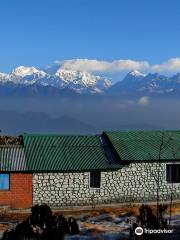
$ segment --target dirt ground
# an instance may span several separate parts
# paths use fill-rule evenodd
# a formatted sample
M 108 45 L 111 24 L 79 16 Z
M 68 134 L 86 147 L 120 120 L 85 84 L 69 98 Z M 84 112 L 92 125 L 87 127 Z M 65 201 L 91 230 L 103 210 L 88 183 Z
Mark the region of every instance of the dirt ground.
M 98 206 L 93 208 L 87 207 L 77 207 L 73 208 L 57 209 L 52 209 L 54 214 L 58 214 L 56 215 L 62 214 L 67 217 L 70 216 L 77 218 L 83 215 L 95 216 L 99 215 L 103 213 L 121 215 L 126 214 L 131 215 L 136 217 L 139 213 L 139 205 L 132 205 L 134 204 L 129 205 L 125 205 L 123 206 L 119 204 L 115 204 L 111 206 Z M 15 210 L 7 208 L 0 208 L 0 222 L 5 221 L 17 221 L 15 222 L 21 221 L 25 219 L 31 214 L 31 210 L 29 209 L 17 209 Z M 173 215 L 176 214 L 180 214 L 180 203 L 173 203 L 172 208 L 171 210 Z M 156 205 L 152 204 L 151 207 L 155 212 L 156 210 Z M 169 207 L 166 212 L 168 215 L 169 211 Z
M 104 236 L 111 236 L 110 240 L 111 239 L 128 239 L 129 229 L 132 224 L 136 218 L 139 214 L 139 210 L 137 205 L 122 206 L 120 205 L 115 205 L 111 206 L 102 207 L 98 206 L 97 208 L 86 208 L 56 209 L 52 212 L 57 215 L 63 214 L 67 218 L 71 216 L 76 219 L 79 225 L 80 229 L 80 236 L 76 238 L 78 239 L 83 239 L 82 236 L 89 236 L 85 239 L 109 239 Z M 30 214 L 30 210 L 20 210 L 0 209 L 0 237 L 6 229 L 14 226 L 18 223 L 27 218 Z M 180 228 L 180 202 L 172 205 L 172 224 L 173 224 Z M 168 220 L 169 217 L 169 208 L 168 208 L 165 214 Z M 156 205 L 152 205 L 153 211 L 156 211 Z M 67 239 L 77 239 L 69 236 L 67 236 L 66 240 Z

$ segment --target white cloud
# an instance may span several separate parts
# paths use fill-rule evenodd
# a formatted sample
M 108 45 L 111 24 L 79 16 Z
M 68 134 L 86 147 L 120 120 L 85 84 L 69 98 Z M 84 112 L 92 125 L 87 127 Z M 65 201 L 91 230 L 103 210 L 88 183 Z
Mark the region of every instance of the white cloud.
M 138 100 L 138 104 L 143 105 L 148 105 L 149 103 L 149 97 L 148 96 L 144 96 L 142 97 Z
M 174 58 L 170 59 L 167 61 L 161 64 L 158 64 L 154 65 L 151 67 L 152 71 L 157 72 L 176 72 L 180 71 L 180 58 Z
M 105 72 L 113 73 L 117 72 L 130 71 L 135 69 L 140 70 L 146 69 L 150 66 L 149 65 L 147 61 L 143 61 L 125 60 L 118 60 L 110 62 L 106 61 L 102 61 L 85 59 L 73 59 L 71 60 L 59 61 L 58 63 L 60 64 L 62 68 L 70 70 L 77 70 L 91 72 L 98 72 L 102 73 Z
M 121 59 L 113 61 L 102 61 L 94 59 L 93 60 L 89 59 L 75 59 L 60 61 L 56 61 L 63 69 L 84 71 L 92 73 L 108 73 L 112 74 L 121 73 L 126 73 L 132 70 L 138 70 L 145 73 L 153 72 L 166 73 L 173 73 L 180 72 L 180 58 L 176 57 L 178 58 L 172 58 L 162 63 L 158 64 L 151 64 L 147 61 L 139 61 L 128 59 Z

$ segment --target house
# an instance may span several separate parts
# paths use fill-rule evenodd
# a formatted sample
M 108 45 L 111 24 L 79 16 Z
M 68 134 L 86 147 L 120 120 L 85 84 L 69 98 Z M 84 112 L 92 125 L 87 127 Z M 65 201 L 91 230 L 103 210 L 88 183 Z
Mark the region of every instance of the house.
M 120 131 L 110 132 L 106 131 L 99 135 L 64 135 L 42 134 L 24 134 L 20 139 L 18 144 L 0 144 L 0 205 L 9 205 L 15 208 L 27 208 L 34 204 L 46 203 L 53 207 L 76 206 L 114 203 L 155 201 L 158 193 L 161 201 L 172 199 L 180 199 L 180 131 Z

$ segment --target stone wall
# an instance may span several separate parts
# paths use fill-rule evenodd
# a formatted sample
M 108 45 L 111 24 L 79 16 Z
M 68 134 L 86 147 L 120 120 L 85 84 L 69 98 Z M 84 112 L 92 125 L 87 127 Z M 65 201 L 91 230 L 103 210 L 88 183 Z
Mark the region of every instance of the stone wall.
M 171 191 L 173 194 L 173 199 L 180 199 L 180 183 L 172 184 L 166 182 L 166 164 L 164 163 L 160 165 L 157 163 L 132 163 L 117 171 L 111 172 L 101 172 L 101 188 L 99 189 L 89 188 L 89 172 L 81 173 L 39 173 L 33 175 L 33 203 L 35 204 L 46 203 L 53 207 L 83 205 L 94 205 L 102 203 L 107 204 L 107 203 L 132 202 L 143 202 L 156 200 L 157 190 L 157 175 L 160 174 L 160 183 L 159 190 L 161 198 L 160 200 L 170 200 Z

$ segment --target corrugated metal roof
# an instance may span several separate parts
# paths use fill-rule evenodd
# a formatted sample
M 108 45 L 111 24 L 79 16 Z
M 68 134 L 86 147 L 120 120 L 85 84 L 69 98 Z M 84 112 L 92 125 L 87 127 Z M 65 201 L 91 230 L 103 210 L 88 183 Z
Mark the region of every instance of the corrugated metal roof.
M 26 170 L 26 166 L 25 159 L 24 150 L 22 146 L 1 146 L 0 149 L 0 171 L 4 171 L 2 172 L 9 171 L 22 171 Z
M 105 133 L 113 145 L 119 156 L 121 160 L 130 161 L 145 161 L 150 160 L 155 161 L 160 159 L 163 160 L 180 160 L 180 131 L 172 131 L 118 131 L 110 132 L 106 131 Z
M 69 135 L 54 135 L 24 134 L 23 138 L 24 140 L 24 145 L 26 160 L 26 169 L 29 171 L 78 171 L 99 170 L 103 170 L 114 169 L 120 166 L 110 165 L 101 144 L 99 136 L 95 136 L 89 135 L 85 136 Z
M 72 135 L 53 135 L 49 134 L 45 135 L 37 134 L 23 134 L 24 146 L 0 146 L 0 171 L 6 172 L 7 171 L 25 171 L 38 172 L 45 171 L 49 172 L 54 171 L 75 172 L 76 171 L 111 170 L 115 170 L 122 167 L 119 161 L 112 161 L 111 156 L 116 157 L 113 152 L 116 152 L 122 161 L 145 161 L 150 160 L 155 161 L 159 159 L 159 154 L 161 160 L 180 160 L 180 131 L 117 131 L 113 132 L 105 132 L 101 137 L 106 137 L 108 140 L 108 147 L 104 146 L 99 136 L 88 135 L 84 136 Z M 160 151 L 161 144 L 163 149 Z

